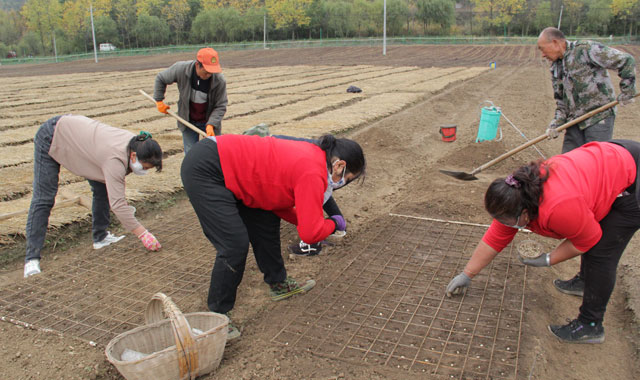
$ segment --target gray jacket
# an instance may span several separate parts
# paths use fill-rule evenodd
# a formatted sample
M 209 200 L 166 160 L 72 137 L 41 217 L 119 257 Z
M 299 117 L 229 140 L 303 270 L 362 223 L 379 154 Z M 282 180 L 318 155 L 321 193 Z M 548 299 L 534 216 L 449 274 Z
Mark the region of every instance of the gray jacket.
M 162 101 L 165 97 L 166 86 L 174 83 L 178 84 L 179 97 L 178 104 L 178 115 L 186 120 L 190 120 L 189 115 L 189 106 L 191 91 L 191 76 L 193 72 L 196 61 L 183 61 L 177 62 L 157 75 L 155 80 L 154 93 L 153 98 L 157 101 Z M 217 73 L 212 75 L 212 81 L 210 90 L 208 96 L 209 103 L 207 109 L 207 124 L 213 125 L 215 135 L 220 135 L 222 118 L 226 112 L 228 102 L 226 88 L 226 82 L 222 73 Z M 179 130 L 184 131 L 187 127 L 180 122 L 177 122 Z

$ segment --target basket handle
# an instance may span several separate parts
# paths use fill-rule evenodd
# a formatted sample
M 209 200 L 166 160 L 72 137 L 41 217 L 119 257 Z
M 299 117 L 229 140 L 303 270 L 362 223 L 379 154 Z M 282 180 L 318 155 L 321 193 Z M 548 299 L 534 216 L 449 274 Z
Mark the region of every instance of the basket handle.
M 180 380 L 195 380 L 198 374 L 198 354 L 191 328 L 187 320 L 171 298 L 160 292 L 154 295 L 147 306 L 144 316 L 146 325 L 163 320 L 163 311 L 172 323 L 178 357 L 180 376 Z

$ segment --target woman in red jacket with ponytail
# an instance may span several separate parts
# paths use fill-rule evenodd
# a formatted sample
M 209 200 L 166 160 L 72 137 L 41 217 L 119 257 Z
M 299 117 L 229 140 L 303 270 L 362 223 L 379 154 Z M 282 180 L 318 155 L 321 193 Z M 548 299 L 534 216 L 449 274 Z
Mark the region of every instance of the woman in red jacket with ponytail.
M 344 230 L 346 223 L 341 214 L 324 218 L 323 205 L 326 194 L 365 174 L 366 163 L 362 148 L 354 141 L 327 135 L 320 138 L 317 144 L 266 137 L 239 135 L 223 135 L 200 140 L 187 154 L 182 164 L 181 175 L 185 190 L 199 219 L 204 233 L 218 251 L 212 272 L 207 305 L 211 311 L 226 314 L 234 307 L 237 288 L 242 280 L 249 244 L 252 246 L 258 267 L 264 275 L 264 280 L 270 287 L 271 299 L 280 300 L 309 290 L 316 284 L 312 279 L 301 285 L 287 275 L 281 253 L 280 218 L 296 225 L 301 240 L 310 243 L 322 241 L 336 230 Z M 240 335 L 233 326 L 230 330 L 230 339 Z

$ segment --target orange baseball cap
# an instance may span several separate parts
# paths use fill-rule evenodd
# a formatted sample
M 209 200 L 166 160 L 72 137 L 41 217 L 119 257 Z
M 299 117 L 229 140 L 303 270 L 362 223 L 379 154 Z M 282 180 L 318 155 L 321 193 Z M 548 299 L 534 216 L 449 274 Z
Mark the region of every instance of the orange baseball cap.
M 210 73 L 221 73 L 222 71 L 219 61 L 219 57 L 217 51 L 211 48 L 203 48 L 198 51 L 197 55 L 197 59 L 203 66 L 206 71 Z

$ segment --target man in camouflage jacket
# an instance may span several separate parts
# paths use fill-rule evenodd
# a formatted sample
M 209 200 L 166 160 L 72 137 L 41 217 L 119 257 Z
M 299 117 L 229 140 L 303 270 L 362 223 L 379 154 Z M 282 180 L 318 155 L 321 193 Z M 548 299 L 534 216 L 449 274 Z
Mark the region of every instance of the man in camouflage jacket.
M 551 27 L 543 30 L 538 39 L 538 47 L 544 57 L 552 62 L 551 71 L 554 96 L 557 106 L 554 117 L 547 132 L 550 138 L 555 138 L 559 135 L 555 128 L 617 99 L 607 70 L 617 70 L 621 79 L 620 84 L 621 93 L 617 98 L 621 105 L 632 102 L 636 92 L 635 83 L 635 60 L 631 55 L 593 41 L 567 41 L 561 30 Z M 616 109 L 611 108 L 565 130 L 562 154 L 591 141 L 606 141 L 612 138 Z

